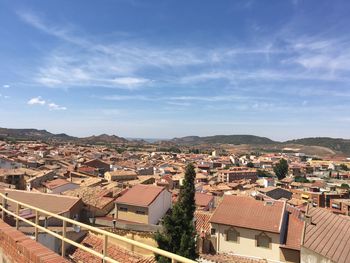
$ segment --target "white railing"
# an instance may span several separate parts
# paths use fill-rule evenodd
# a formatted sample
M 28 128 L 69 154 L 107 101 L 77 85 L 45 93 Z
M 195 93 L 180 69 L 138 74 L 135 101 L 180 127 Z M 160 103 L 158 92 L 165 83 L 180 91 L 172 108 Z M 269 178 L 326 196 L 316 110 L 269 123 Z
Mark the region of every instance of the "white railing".
M 189 259 L 152 246 L 127 238 L 92 226 L 67 218 L 50 212 L 18 201 L 8 197 L 6 192 L 5 194 L 0 193 L 2 199 L 2 203 L 0 203 L 1 217 L 4 222 L 6 214 L 14 217 L 16 221 L 16 228 L 19 229 L 19 222 L 22 221 L 34 227 L 35 229 L 35 240 L 38 241 L 38 230 L 43 231 L 61 240 L 62 244 L 61 249 L 61 254 L 63 258 L 65 255 L 65 243 L 69 244 L 81 249 L 99 258 L 104 262 L 118 263 L 118 261 L 108 256 L 108 245 L 109 237 L 152 252 L 156 255 L 159 255 L 171 259 L 172 262 L 194 263 L 197 262 Z M 102 235 L 103 237 L 103 249 L 102 253 L 96 251 L 90 248 L 84 246 L 66 237 L 66 229 L 68 223 Z M 62 221 L 62 235 L 52 231 L 44 227 L 39 225 L 39 214 L 55 218 Z M 27 208 L 35 212 L 35 221 L 33 222 L 20 216 L 20 210 L 23 208 Z M 6 208 L 9 201 L 16 205 L 16 212 L 12 212 Z

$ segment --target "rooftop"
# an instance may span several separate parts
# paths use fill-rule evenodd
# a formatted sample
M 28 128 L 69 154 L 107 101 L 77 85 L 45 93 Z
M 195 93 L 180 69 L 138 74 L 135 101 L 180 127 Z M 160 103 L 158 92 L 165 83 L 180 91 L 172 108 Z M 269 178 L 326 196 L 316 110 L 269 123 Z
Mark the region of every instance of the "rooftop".
M 281 229 L 281 224 L 284 212 L 285 212 L 285 201 L 271 201 L 269 202 L 256 200 L 252 197 L 227 195 L 216 209 L 210 221 L 210 222 L 214 223 L 227 225 L 259 230 L 277 233 L 280 233 Z
M 152 185 L 144 185 L 140 184 L 134 186 L 130 189 L 123 195 L 116 200 L 116 203 L 120 203 L 146 207 L 150 205 L 165 188 L 163 187 L 156 186 Z

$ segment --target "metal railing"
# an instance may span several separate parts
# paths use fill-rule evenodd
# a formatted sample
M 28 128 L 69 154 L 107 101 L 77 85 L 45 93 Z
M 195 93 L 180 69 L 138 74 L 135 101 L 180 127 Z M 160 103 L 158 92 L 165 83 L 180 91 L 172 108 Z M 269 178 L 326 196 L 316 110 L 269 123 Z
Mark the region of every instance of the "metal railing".
M 65 255 L 65 244 L 69 244 L 75 247 L 83 250 L 99 258 L 104 262 L 118 263 L 118 261 L 108 256 L 108 246 L 109 238 L 112 238 L 142 249 L 153 252 L 155 255 L 159 255 L 171 259 L 172 262 L 194 263 L 197 262 L 189 259 L 152 246 L 127 238 L 92 226 L 67 218 L 50 212 L 27 204 L 8 197 L 6 192 L 5 194 L 0 193 L 2 200 L 0 204 L 1 216 L 4 222 L 6 214 L 14 217 L 16 221 L 16 229 L 19 229 L 19 222 L 22 221 L 34 227 L 35 229 L 35 240 L 38 241 L 38 230 L 45 232 L 56 238 L 60 239 L 62 243 L 61 248 L 61 254 L 63 258 Z M 71 224 L 102 235 L 103 237 L 103 249 L 102 253 L 96 251 L 67 238 L 66 233 L 67 224 Z M 39 213 L 43 215 L 55 218 L 62 221 L 62 235 L 59 234 L 39 225 Z M 35 212 L 35 223 L 29 220 L 20 216 L 20 212 L 21 208 L 28 208 Z M 12 212 L 6 208 L 9 201 L 16 205 L 16 212 Z

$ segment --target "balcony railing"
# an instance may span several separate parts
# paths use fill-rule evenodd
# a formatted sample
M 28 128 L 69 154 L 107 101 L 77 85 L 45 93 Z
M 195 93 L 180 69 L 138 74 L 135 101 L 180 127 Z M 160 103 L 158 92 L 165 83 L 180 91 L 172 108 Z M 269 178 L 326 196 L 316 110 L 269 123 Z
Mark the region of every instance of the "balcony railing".
M 155 255 L 159 255 L 167 258 L 174 262 L 193 263 L 197 262 L 186 258 L 166 251 L 116 234 L 67 218 L 50 212 L 13 199 L 8 197 L 6 192 L 5 194 L 0 193 L 2 200 L 0 204 L 1 216 L 4 222 L 6 214 L 14 217 L 16 221 L 16 227 L 18 230 L 20 221 L 27 223 L 35 228 L 35 240 L 38 241 L 38 230 L 48 233 L 48 234 L 61 240 L 62 244 L 61 249 L 61 254 L 63 258 L 65 255 L 65 245 L 69 244 L 75 247 L 83 250 L 99 258 L 104 262 L 118 263 L 118 261 L 108 256 L 108 247 L 109 239 L 115 239 L 145 250 L 153 252 Z M 90 248 L 84 246 L 66 237 L 66 232 L 67 224 L 71 224 L 99 234 L 103 236 L 103 249 L 102 253 L 96 251 Z M 39 215 L 43 215 L 46 217 L 51 217 L 62 221 L 62 235 L 52 231 L 44 227 L 39 225 Z M 33 222 L 20 216 L 20 210 L 24 208 L 31 209 L 35 214 L 35 221 Z M 7 209 L 7 202 L 12 202 L 16 207 L 15 213 Z

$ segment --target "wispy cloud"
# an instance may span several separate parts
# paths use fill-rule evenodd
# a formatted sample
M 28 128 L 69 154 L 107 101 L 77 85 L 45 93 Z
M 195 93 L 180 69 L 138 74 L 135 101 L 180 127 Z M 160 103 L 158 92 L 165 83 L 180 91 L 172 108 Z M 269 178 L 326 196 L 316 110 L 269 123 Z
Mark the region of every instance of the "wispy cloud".
M 6 89 L 10 88 L 11 86 L 8 84 L 4 84 L 2 87 Z
M 61 106 L 60 106 L 54 103 L 49 103 L 48 106 L 50 110 L 65 110 L 68 108 Z
M 27 103 L 29 105 L 39 105 L 43 106 L 46 105 L 49 109 L 50 110 L 66 110 L 67 108 L 63 106 L 61 106 L 53 102 L 49 102 L 45 100 L 40 96 L 36 97 L 34 97 L 30 99 Z

